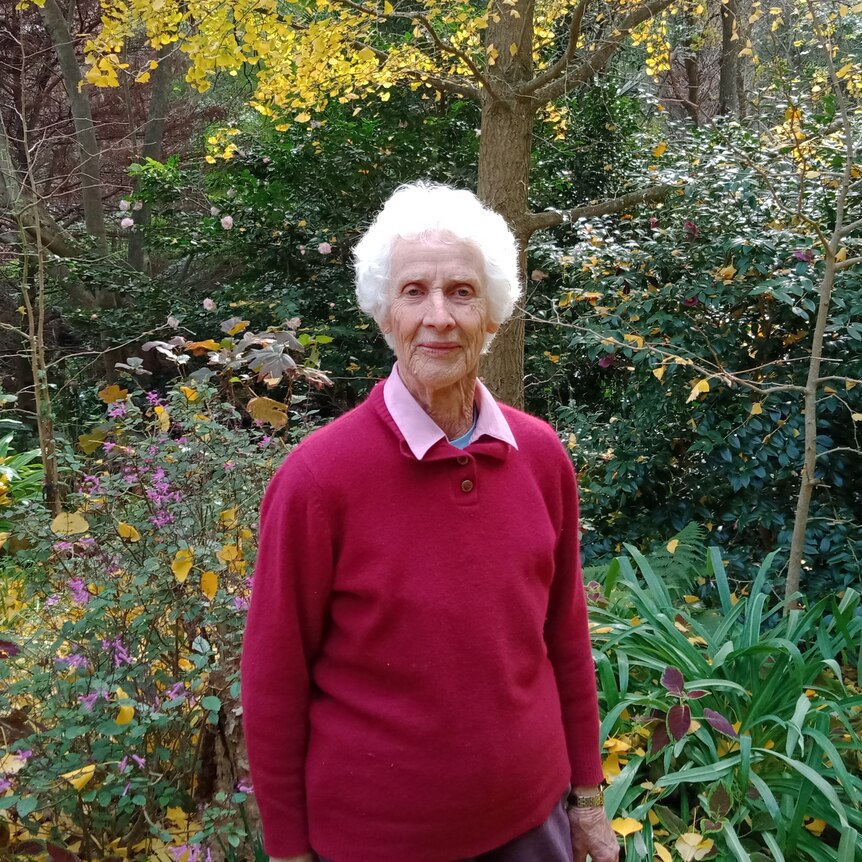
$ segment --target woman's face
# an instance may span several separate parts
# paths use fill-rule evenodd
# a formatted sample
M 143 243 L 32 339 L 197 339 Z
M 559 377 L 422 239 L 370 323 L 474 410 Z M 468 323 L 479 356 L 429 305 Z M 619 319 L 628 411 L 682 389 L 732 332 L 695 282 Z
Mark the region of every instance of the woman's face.
M 411 391 L 444 389 L 476 374 L 487 335 L 495 332 L 499 327 L 489 317 L 483 256 L 476 246 L 446 233 L 434 233 L 423 239 L 398 239 L 394 244 L 390 260 L 390 304 L 387 316 L 380 322 L 383 332 L 391 334 L 402 379 Z

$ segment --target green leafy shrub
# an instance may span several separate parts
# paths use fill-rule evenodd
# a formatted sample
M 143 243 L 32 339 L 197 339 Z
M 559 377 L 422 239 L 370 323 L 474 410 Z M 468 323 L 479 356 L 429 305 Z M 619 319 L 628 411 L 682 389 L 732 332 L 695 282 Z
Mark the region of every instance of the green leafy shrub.
M 618 557 L 605 572 L 602 586 L 591 584 L 593 635 L 604 717 L 602 730 L 608 755 L 605 769 L 612 781 L 607 797 L 609 812 L 626 838 L 627 860 L 671 859 L 671 845 L 681 859 L 786 860 L 854 860 L 862 850 L 862 780 L 859 776 L 862 729 L 862 694 L 857 683 L 862 657 L 862 618 L 859 593 L 852 589 L 785 615 L 764 589 L 774 554 L 764 561 L 746 596 L 733 593 L 718 549 L 711 548 L 700 576 L 715 586 L 716 608 L 705 608 L 692 593 L 675 600 L 646 558 L 630 545 L 629 556 Z
M 19 574 L 14 601 L 5 609 L 8 634 L 0 644 L 0 810 L 9 811 L 13 853 L 38 838 L 69 848 L 84 858 L 99 858 L 128 850 L 129 856 L 166 859 L 219 842 L 234 849 L 251 839 L 242 808 L 249 792 L 238 721 L 238 659 L 255 549 L 255 525 L 261 493 L 285 451 L 283 443 L 254 426 L 204 382 L 186 380 L 163 396 L 156 392 L 130 394 L 116 386 L 103 391 L 108 413 L 92 456 L 82 462 L 67 452 L 62 467 L 78 479 L 61 515 L 53 519 L 37 501 L 12 507 L 13 530 L 23 545 L 12 558 Z

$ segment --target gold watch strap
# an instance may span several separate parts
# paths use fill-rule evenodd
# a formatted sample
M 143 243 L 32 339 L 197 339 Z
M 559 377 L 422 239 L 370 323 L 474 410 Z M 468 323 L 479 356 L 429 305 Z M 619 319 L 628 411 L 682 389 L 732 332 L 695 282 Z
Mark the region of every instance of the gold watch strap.
M 597 794 L 589 795 L 580 795 L 572 792 L 568 797 L 569 808 L 599 808 L 604 806 L 604 793 L 602 788 Z

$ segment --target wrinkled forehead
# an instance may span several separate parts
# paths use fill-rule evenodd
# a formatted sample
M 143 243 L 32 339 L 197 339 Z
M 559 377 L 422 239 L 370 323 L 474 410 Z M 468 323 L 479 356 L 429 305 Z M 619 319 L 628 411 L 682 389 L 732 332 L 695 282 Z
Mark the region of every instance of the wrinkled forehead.
M 399 236 L 394 239 L 390 248 L 388 274 L 390 278 L 400 279 L 414 271 L 419 275 L 430 267 L 446 269 L 448 275 L 454 277 L 459 275 L 471 279 L 479 277 L 483 282 L 486 278 L 484 253 L 475 243 L 445 231 L 430 231 L 417 236 Z

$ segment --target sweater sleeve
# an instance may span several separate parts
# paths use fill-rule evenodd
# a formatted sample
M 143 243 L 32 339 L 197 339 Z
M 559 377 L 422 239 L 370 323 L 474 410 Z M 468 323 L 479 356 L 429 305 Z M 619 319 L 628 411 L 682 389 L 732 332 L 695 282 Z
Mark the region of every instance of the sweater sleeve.
M 258 552 L 241 660 L 243 724 L 255 797 L 261 814 L 266 852 L 271 856 L 292 857 L 309 851 L 304 772 L 307 742 L 311 666 L 319 648 L 332 579 L 333 551 L 331 519 L 326 517 L 321 496 L 304 461 L 304 452 L 294 451 L 273 478 L 261 506 Z
M 545 635 L 549 658 L 553 666 L 560 698 L 571 771 L 571 786 L 600 784 L 603 779 L 600 749 L 598 705 L 595 670 L 592 654 L 580 557 L 579 528 L 579 507 L 575 473 L 567 455 L 563 454 L 561 472 L 562 524 L 555 554 L 555 571 L 550 593 Z

